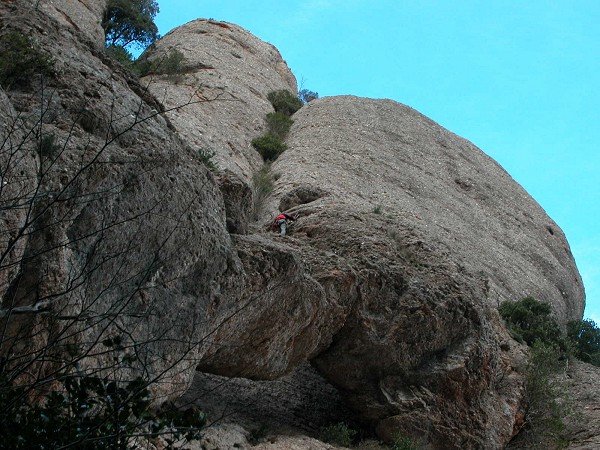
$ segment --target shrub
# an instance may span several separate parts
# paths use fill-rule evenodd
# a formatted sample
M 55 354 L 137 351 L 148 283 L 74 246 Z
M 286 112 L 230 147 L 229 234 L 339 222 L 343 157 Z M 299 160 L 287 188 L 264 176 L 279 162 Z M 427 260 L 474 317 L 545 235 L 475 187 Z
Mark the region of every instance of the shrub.
M 581 360 L 595 365 L 600 367 L 600 329 L 593 320 L 586 319 L 582 321 L 573 321 L 568 323 L 567 328 L 567 335 L 572 342 L 575 356 Z
M 556 446 L 563 448 L 565 426 L 563 421 L 567 413 L 566 404 L 558 400 L 562 393 L 560 385 L 555 376 L 564 366 L 567 359 L 565 357 L 570 347 L 557 323 L 551 316 L 551 307 L 530 297 L 518 301 L 514 302 L 509 301 L 502 304 L 499 310 L 509 330 L 515 339 L 525 342 L 531 349 L 530 358 L 525 371 L 526 391 L 526 419 L 524 428 L 515 440 L 519 446 L 526 448 L 538 448 L 538 446 Z
M 254 174 L 252 179 L 253 185 L 252 189 L 253 195 L 253 210 L 252 212 L 254 220 L 258 220 L 263 209 L 266 200 L 272 192 L 274 188 L 274 181 L 275 177 L 271 170 L 270 164 L 264 164 L 260 170 Z
M 179 75 L 183 72 L 185 59 L 183 53 L 175 49 L 171 49 L 163 58 L 159 60 L 158 64 L 154 72 L 158 74 L 174 76 Z
M 175 81 L 179 79 L 185 70 L 185 57 L 182 52 L 175 49 L 171 49 L 162 56 L 151 60 L 142 57 L 134 62 L 133 67 L 134 72 L 140 77 L 142 77 L 153 74 L 160 75 L 166 75 Z
M 392 445 L 391 450 L 417 450 L 419 448 L 411 438 L 403 435 L 398 435 L 394 441 Z
M 352 441 L 358 432 L 350 428 L 344 423 L 338 423 L 323 428 L 321 433 L 323 441 L 332 444 L 341 446 L 348 447 L 352 444 Z
M 109 45 L 105 50 L 108 56 L 117 61 L 126 67 L 130 68 L 134 65 L 134 60 L 132 55 L 125 47 L 118 45 Z
M 285 90 L 280 90 L 271 92 L 267 96 L 268 100 L 270 101 L 275 111 L 288 116 L 291 116 L 303 106 L 302 102 L 299 98 L 289 91 Z
M 272 134 L 269 133 L 261 137 L 255 138 L 252 142 L 253 146 L 263 158 L 264 161 L 274 161 L 282 153 L 287 149 L 287 147 L 280 138 Z
M 278 112 L 273 113 L 269 113 L 266 118 L 269 131 L 270 134 L 276 136 L 282 140 L 286 137 L 293 123 L 293 121 L 290 117 Z
M 527 297 L 519 301 L 514 302 L 510 301 L 506 301 L 500 306 L 499 311 L 506 323 L 509 330 L 515 339 L 528 345 L 532 346 L 536 340 L 549 344 L 557 346 L 565 352 L 567 345 L 559 326 L 555 320 L 551 316 L 551 309 L 550 305 L 540 302 L 531 297 Z
M 212 159 L 216 154 L 214 151 L 203 149 L 202 148 L 198 150 L 198 154 L 202 163 L 211 171 L 213 172 L 217 172 L 218 171 L 218 167 L 217 166 Z
M 319 98 L 319 94 L 317 92 L 311 91 L 307 89 L 301 89 L 298 93 L 298 97 L 303 104 L 309 103 L 311 101 L 315 100 Z
M 526 390 L 526 418 L 524 428 L 515 441 L 518 447 L 531 448 L 538 448 L 543 445 L 552 448 L 564 448 L 565 438 L 565 428 L 564 419 L 568 413 L 568 405 L 558 399 L 564 396 L 562 385 L 557 381 L 555 374 L 563 368 L 565 360 L 559 347 L 537 340 L 531 348 L 531 353 L 529 362 L 525 372 Z
M 40 51 L 31 39 L 19 32 L 14 31 L 6 34 L 0 37 L 0 84 L 6 89 L 16 86 L 27 86 L 34 75 L 52 76 L 53 72 L 53 60 Z
M 134 43 L 139 47 L 145 47 L 153 43 L 159 37 L 157 28 L 154 22 L 154 18 L 159 11 L 159 7 L 156 0 L 109 0 L 104 13 L 102 21 L 102 26 L 105 31 L 105 43 L 107 47 L 114 46 L 126 47 Z
M 15 449 L 37 449 L 70 447 L 87 449 L 130 448 L 137 436 L 142 435 L 149 437 L 164 436 L 169 444 L 167 448 L 173 448 L 172 443 L 182 438 L 189 440 L 197 438 L 205 420 L 204 415 L 192 408 L 182 412 L 172 408 L 156 413 L 150 409 L 150 396 L 147 383 L 141 377 L 122 384 L 95 376 L 65 376 L 55 381 L 55 390 L 49 394 L 43 403 L 28 403 L 25 399 L 32 393 L 8 380 L 4 373 L 0 373 L 0 404 L 4 405 L 0 412 L 0 433 L 2 440 L 0 447 Z

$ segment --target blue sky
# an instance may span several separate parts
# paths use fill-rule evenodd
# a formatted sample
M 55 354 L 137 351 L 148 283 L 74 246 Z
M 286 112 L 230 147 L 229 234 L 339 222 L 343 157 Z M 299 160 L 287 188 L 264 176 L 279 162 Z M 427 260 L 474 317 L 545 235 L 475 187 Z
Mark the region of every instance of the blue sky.
M 600 0 L 501 1 L 497 0 L 209 0 L 159 0 L 161 11 L 156 21 L 162 35 L 182 23 L 201 17 L 237 23 L 278 48 L 301 83 L 322 96 L 349 94 L 377 98 L 391 98 L 415 108 L 450 130 L 470 140 L 500 163 L 544 208 L 566 233 L 586 287 L 587 297 L 586 315 L 600 324 L 600 154 Z

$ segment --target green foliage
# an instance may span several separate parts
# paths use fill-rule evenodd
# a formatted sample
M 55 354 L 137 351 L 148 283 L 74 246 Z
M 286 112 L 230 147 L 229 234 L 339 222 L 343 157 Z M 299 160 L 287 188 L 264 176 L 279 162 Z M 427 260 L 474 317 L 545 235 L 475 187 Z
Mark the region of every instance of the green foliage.
M 555 448 L 564 448 L 566 442 L 564 418 L 569 414 L 567 404 L 558 399 L 564 396 L 563 390 L 556 378 L 556 373 L 563 369 L 566 360 L 563 356 L 560 347 L 537 340 L 531 348 L 530 359 L 525 373 L 526 387 L 526 402 L 527 406 L 525 426 L 516 440 L 519 448 L 530 448 L 535 449 L 544 447 Z
M 567 328 L 567 335 L 572 342 L 575 356 L 579 359 L 600 367 L 600 329 L 593 320 L 586 319 L 582 321 L 573 321 L 568 323 Z
M 271 170 L 270 164 L 264 164 L 260 170 L 254 174 L 252 179 L 253 185 L 252 189 L 253 193 L 253 216 L 255 220 L 258 220 L 264 206 L 266 200 L 273 191 L 274 187 L 274 179 L 275 177 Z
M 266 96 L 271 103 L 276 112 L 289 116 L 293 115 L 297 111 L 303 106 L 302 101 L 295 95 L 289 91 L 285 90 L 280 90 L 271 92 Z
M 124 47 L 120 45 L 109 45 L 105 50 L 108 56 L 117 61 L 126 67 L 131 68 L 134 64 L 134 59 L 132 54 Z
M 132 448 L 134 436 L 142 435 L 147 437 L 164 436 L 171 449 L 176 441 L 196 439 L 205 421 L 204 415 L 193 408 L 182 412 L 170 406 L 157 414 L 150 409 L 148 383 L 140 378 L 121 384 L 107 379 L 94 376 L 65 376 L 55 382 L 54 389 L 43 402 L 32 403 L 27 400 L 31 395 L 26 387 L 17 386 L 2 373 L 0 377 L 0 449 L 40 449 L 69 447 L 95 450 L 108 448 L 123 449 Z
M 391 446 L 391 450 L 418 450 L 419 448 L 411 438 L 403 435 L 398 435 Z
M 381 205 L 376 205 L 373 210 L 373 213 L 376 214 L 382 214 L 383 210 Z
M 568 412 L 565 402 L 558 401 L 562 394 L 560 384 L 557 380 L 556 374 L 564 368 L 571 345 L 565 337 L 557 323 L 551 316 L 551 306 L 528 297 L 516 302 L 504 302 L 499 310 L 514 338 L 528 344 L 531 349 L 530 359 L 525 371 L 527 408 L 525 427 L 516 439 L 519 448 L 538 448 L 548 446 L 563 448 L 565 441 L 565 430 L 564 419 Z
M 215 152 L 210 150 L 204 149 L 203 150 L 202 148 L 198 150 L 198 154 L 201 161 L 211 172 L 218 172 L 218 168 L 217 166 L 212 159 L 216 154 Z
M 310 102 L 319 98 L 319 94 L 317 92 L 311 91 L 307 89 L 301 89 L 298 93 L 298 97 L 303 104 L 309 103 Z
M 267 114 L 266 118 L 269 131 L 269 133 L 277 137 L 282 140 L 286 137 L 291 127 L 294 122 L 290 117 L 278 112 Z
M 179 80 L 185 69 L 185 65 L 186 59 L 182 52 L 176 49 L 172 49 L 160 57 L 150 60 L 144 57 L 142 57 L 135 61 L 133 65 L 133 70 L 140 78 L 148 75 L 166 75 L 170 78 L 175 81 Z
M 182 73 L 185 60 L 183 53 L 175 49 L 171 49 L 164 57 L 160 59 L 158 64 L 154 72 L 158 74 L 174 76 L 179 75 Z
M 538 340 L 546 344 L 557 346 L 562 350 L 566 351 L 567 346 L 561 330 L 555 319 L 551 317 L 551 309 L 550 305 L 540 302 L 531 297 L 527 297 L 519 301 L 506 301 L 500 306 L 499 311 L 513 337 L 517 340 L 531 346 Z
M 103 16 L 102 25 L 105 31 L 105 43 L 107 47 L 114 46 L 126 47 L 133 44 L 139 47 L 145 47 L 151 44 L 159 37 L 157 28 L 154 22 L 154 18 L 159 11 L 159 7 L 156 0 L 109 0 Z
M 323 428 L 321 432 L 322 440 L 328 443 L 341 446 L 348 447 L 351 445 L 353 440 L 357 433 L 357 431 L 350 428 L 344 423 L 337 423 Z
M 49 57 L 40 51 L 31 39 L 19 32 L 13 31 L 0 36 L 0 85 L 6 89 L 19 86 L 26 87 L 30 82 L 34 75 L 52 76 L 53 72 L 53 60 Z
M 287 149 L 287 145 L 283 143 L 281 139 L 277 136 L 269 133 L 261 137 L 257 138 L 252 141 L 252 145 L 259 153 L 263 158 L 264 161 L 274 161 L 281 154 Z

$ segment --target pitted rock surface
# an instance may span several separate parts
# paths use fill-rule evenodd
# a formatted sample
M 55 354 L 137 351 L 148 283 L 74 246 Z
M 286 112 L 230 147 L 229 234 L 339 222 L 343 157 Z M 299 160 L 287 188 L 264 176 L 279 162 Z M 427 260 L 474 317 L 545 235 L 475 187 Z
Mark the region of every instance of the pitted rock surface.
M 296 90 L 296 82 L 276 49 L 232 24 L 202 20 L 192 22 L 163 37 L 145 56 L 157 60 L 174 47 L 187 57 L 181 79 L 152 74 L 139 83 L 103 54 L 97 43 L 102 2 L 53 2 L 37 10 L 29 0 L 0 3 L 0 19 L 36 39 L 55 60 L 56 75 L 47 80 L 43 104 L 28 90 L 11 91 L 0 109 L 3 131 L 16 111 L 21 114 L 24 131 L 33 129 L 44 108 L 43 133 L 53 134 L 63 149 L 51 163 L 38 155 L 23 159 L 23 170 L 45 193 L 33 202 L 38 216 L 27 239 L 10 257 L 26 256 L 18 274 L 5 270 L 3 307 L 33 305 L 41 299 L 52 298 L 52 314 L 11 322 L 8 331 L 29 329 L 36 337 L 23 345 L 37 349 L 61 332 L 61 317 L 84 313 L 87 321 L 75 344 L 84 346 L 102 336 L 126 336 L 150 377 L 163 373 L 154 393 L 162 399 L 175 397 L 190 386 L 195 368 L 229 377 L 275 380 L 308 361 L 342 393 L 360 421 L 390 443 L 399 432 L 439 449 L 501 449 L 511 437 L 522 410 L 523 380 L 515 368 L 520 357 L 494 311 L 501 301 L 530 295 L 551 304 L 561 322 L 580 317 L 584 306 L 583 286 L 562 231 L 507 173 L 472 144 L 447 131 L 410 108 L 391 101 L 338 97 L 313 101 L 298 112 L 288 140 L 290 147 L 272 166 L 281 174 L 268 204 L 271 215 L 286 207 L 300 215 L 292 234 L 284 238 L 267 232 L 233 237 L 227 232 L 247 234 L 251 175 L 263 163 L 249 142 L 265 130 L 264 115 L 273 110 L 265 95 L 276 89 Z M 215 161 L 221 170 L 222 188 L 197 155 L 198 148 L 216 152 Z M 83 360 L 82 368 L 115 368 L 111 352 Z M 18 214 L 1 216 L 4 233 L 24 219 Z M 323 445 L 303 436 L 281 440 L 291 445 Z M 122 364 L 123 377 L 139 373 L 141 366 Z M 37 180 L 33 172 L 46 164 L 47 172 Z M 222 442 L 239 441 L 240 430 Z M 32 189 L 26 182 L 17 189 Z
M 567 423 L 568 436 L 570 441 L 568 450 L 591 450 L 600 448 L 600 368 L 580 361 L 573 361 L 566 382 L 566 389 L 567 401 L 571 406 L 573 412 Z
M 189 386 L 206 336 L 224 312 L 235 305 L 235 295 L 223 295 L 224 291 L 236 293 L 242 269 L 225 226 L 225 209 L 216 181 L 192 150 L 184 144 L 158 110 L 161 106 L 131 77 L 89 43 L 90 36 L 54 14 L 62 7 L 70 18 L 82 14 L 95 24 L 101 19 L 101 1 L 85 14 L 84 2 L 41 2 L 39 10 L 28 0 L 0 3 L 0 19 L 36 41 L 54 60 L 55 76 L 45 79 L 44 98 L 40 103 L 40 79 L 34 79 L 30 88 L 14 90 L 2 97 L 2 131 L 11 130 L 13 108 L 19 112 L 21 148 L 13 140 L 3 141 L 3 152 L 16 148 L 12 161 L 26 182 L 20 195 L 26 202 L 33 198 L 33 222 L 13 250 L 16 257 L 25 252 L 19 275 L 3 299 L 2 308 L 35 306 L 40 301 L 50 301 L 50 314 L 14 317 L 10 320 L 8 334 L 30 330 L 32 341 L 18 340 L 24 351 L 39 349 L 70 326 L 66 333 L 75 336 L 64 344 L 77 346 L 84 354 L 100 335 L 100 341 L 120 335 L 126 348 L 134 345 L 139 362 L 120 365 L 123 378 L 138 373 L 141 364 L 150 377 L 161 375 L 162 381 L 151 386 L 162 400 L 175 397 Z M 44 111 L 42 135 L 55 137 L 54 154 L 41 156 L 34 151 L 40 111 Z M 80 368 L 104 368 L 114 374 L 114 355 L 103 346 L 104 352 L 81 361 Z M 23 219 L 17 215 L 3 218 L 4 235 Z M 3 209 L 10 204 L 15 183 L 2 190 Z M 15 274 L 3 268 L 3 283 L 10 283 Z M 72 324 L 59 317 L 80 315 L 80 319 Z M 53 370 L 47 363 L 39 370 Z M 39 176 L 37 168 L 42 167 L 45 175 Z M 24 149 L 28 149 L 24 158 L 18 155 Z
M 299 186 L 308 184 L 331 193 L 318 204 L 323 211 L 337 204 L 349 214 L 358 213 L 377 221 L 377 212 L 389 220 L 388 232 L 393 235 L 398 225 L 411 228 L 425 244 L 450 255 L 452 260 L 474 274 L 480 274 L 486 282 L 486 299 L 493 307 L 506 300 L 517 300 L 529 295 L 551 304 L 561 323 L 581 317 L 584 306 L 583 286 L 564 234 L 558 226 L 528 194 L 494 161 L 469 142 L 444 129 L 413 109 L 389 100 L 370 100 L 347 96 L 326 98 L 311 102 L 294 115 L 295 122 L 288 139 L 290 148 L 274 165 L 274 170 L 287 175 L 277 182 L 277 198 L 284 197 Z M 332 217 L 333 221 L 344 222 L 344 213 L 339 217 Z
M 262 159 L 251 145 L 252 139 L 260 136 L 266 130 L 265 115 L 274 110 L 266 97 L 269 92 L 284 89 L 295 93 L 297 89 L 296 81 L 277 49 L 234 24 L 199 19 L 179 27 L 167 34 L 144 55 L 153 61 L 158 61 L 171 49 L 176 49 L 185 55 L 184 74 L 179 80 L 163 76 L 150 75 L 142 81 L 150 83 L 149 90 L 160 99 L 167 109 L 191 101 L 191 106 L 169 112 L 168 116 L 184 140 L 193 148 L 202 148 L 216 152 L 214 160 L 221 170 L 232 172 L 249 184 L 253 174 L 262 164 Z M 214 102 L 203 102 L 203 98 L 219 98 Z

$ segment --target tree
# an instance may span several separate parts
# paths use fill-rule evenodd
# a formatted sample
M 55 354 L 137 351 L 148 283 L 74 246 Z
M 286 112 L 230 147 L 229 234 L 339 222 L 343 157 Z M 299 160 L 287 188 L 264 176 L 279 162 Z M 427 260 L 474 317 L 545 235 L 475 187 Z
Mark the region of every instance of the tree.
M 158 30 L 154 22 L 154 18 L 159 11 L 159 7 L 156 0 L 109 0 L 102 22 L 102 26 L 105 31 L 105 43 L 107 47 L 114 46 L 126 47 L 133 44 L 143 48 L 153 43 L 159 37 Z

